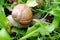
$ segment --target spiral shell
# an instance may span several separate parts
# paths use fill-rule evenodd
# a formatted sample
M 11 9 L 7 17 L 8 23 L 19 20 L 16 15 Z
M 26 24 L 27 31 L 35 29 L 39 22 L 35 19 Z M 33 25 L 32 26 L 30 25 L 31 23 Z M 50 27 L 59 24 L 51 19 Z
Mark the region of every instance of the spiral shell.
M 23 25 L 28 24 L 32 21 L 32 12 L 28 6 L 24 4 L 20 4 L 16 5 L 13 9 L 12 14 L 13 19 L 21 24 L 25 24 Z

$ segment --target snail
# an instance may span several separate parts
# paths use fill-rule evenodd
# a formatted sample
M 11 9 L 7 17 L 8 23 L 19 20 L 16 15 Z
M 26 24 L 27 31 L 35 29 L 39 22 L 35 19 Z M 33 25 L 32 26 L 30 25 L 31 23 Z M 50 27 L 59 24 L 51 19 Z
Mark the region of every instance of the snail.
M 14 7 L 12 11 L 12 18 L 17 22 L 22 25 L 27 25 L 31 23 L 33 17 L 32 16 L 32 12 L 29 7 L 25 4 L 19 4 L 15 6 Z

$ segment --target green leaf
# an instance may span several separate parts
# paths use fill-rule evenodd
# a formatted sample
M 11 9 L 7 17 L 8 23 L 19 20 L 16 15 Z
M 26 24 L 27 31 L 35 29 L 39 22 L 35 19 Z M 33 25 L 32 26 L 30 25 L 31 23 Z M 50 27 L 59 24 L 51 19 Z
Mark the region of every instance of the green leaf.
M 25 39 L 33 36 L 34 34 L 37 35 L 39 35 L 39 33 L 42 35 L 49 35 L 49 32 L 50 34 L 53 30 L 54 32 L 54 29 L 58 27 L 59 23 L 59 21 L 58 17 L 55 17 L 52 23 L 52 24 L 49 25 L 41 23 L 39 20 L 35 19 L 35 20 L 38 24 L 38 25 L 34 27 L 34 24 L 33 27 L 32 26 L 29 30 L 28 28 L 27 35 L 24 36 L 19 40 L 24 39 Z M 35 28 L 36 27 L 38 28 Z M 35 34 L 35 33 L 36 33 L 37 34 Z
M 25 3 L 28 1 L 26 0 L 21 0 Z
M 35 26 L 30 27 L 29 26 L 26 34 L 28 34 L 33 31 L 37 29 L 39 27 L 35 27 L 40 24 L 37 23 L 35 24 L 33 25 Z
M 45 9 L 44 7 L 45 10 L 49 9 L 50 5 L 50 0 L 45 0 L 44 5 Z
M 9 11 L 12 11 L 12 9 L 10 5 L 9 3 L 8 5 L 7 1 L 4 5 Z
M 12 28 L 11 32 L 16 32 L 16 36 L 21 34 L 24 35 L 25 35 L 26 32 L 23 30 L 18 29 L 18 31 L 16 28 Z
M 26 6 L 27 5 L 30 7 L 34 7 L 38 5 L 36 1 L 37 0 L 27 0 Z
M 36 22 L 40 24 L 39 25 L 42 27 L 39 27 L 39 31 L 41 35 L 49 35 L 49 31 L 45 28 L 48 26 L 49 26 L 49 25 L 41 23 L 40 20 L 37 20 L 35 19 Z M 42 30 L 42 31 L 41 32 L 41 30 Z
M 10 26 L 10 22 L 8 21 L 4 12 L 4 10 L 2 6 L 0 6 L 0 28 L 4 28 L 3 27 L 7 29 L 9 32 L 9 29 L 8 29 Z
M 28 29 L 26 33 L 26 35 L 36 30 L 37 28 L 38 30 L 39 24 L 38 23 L 34 24 L 32 27 L 28 27 Z M 38 35 L 40 33 L 36 32 L 32 35 L 30 36 L 34 36 L 33 37 Z
M 56 2 L 60 2 L 60 0 L 53 0 Z
M 53 30 L 57 28 L 59 24 L 59 19 L 60 21 L 59 17 L 54 17 L 54 19 L 52 23 L 52 25 L 51 23 L 48 27 L 47 25 L 46 28 L 50 33 L 53 31 L 55 31 Z
M 43 38 L 41 36 L 39 39 L 39 36 L 37 40 L 43 40 Z
M 54 15 L 55 16 L 60 17 L 60 8 L 58 9 L 59 8 L 55 9 L 51 11 L 50 10 L 50 14 Z
M 59 17 L 57 17 L 55 16 L 53 21 L 52 24 L 48 25 L 44 25 L 40 23 L 41 27 L 40 28 L 40 33 L 43 35 L 50 35 L 48 34 L 52 32 L 53 30 L 54 32 L 54 29 L 58 27 L 59 23 L 59 19 L 60 21 Z M 38 20 L 37 22 L 39 22 Z M 41 32 L 41 30 L 42 30 L 42 31 Z
M 37 23 L 35 24 L 31 27 L 29 27 L 25 36 L 24 36 L 20 39 L 18 40 L 22 40 L 27 38 L 32 37 L 39 35 L 39 28 L 38 27 L 39 25 Z
M 10 36 L 8 34 L 4 28 L 3 27 L 0 31 L 0 40 L 11 40 Z
M 0 6 L 0 27 L 4 27 L 5 25 L 5 21 L 7 20 L 6 16 L 4 12 L 4 10 L 2 6 Z
M 35 37 L 31 37 L 28 39 L 33 40 L 37 40 L 37 38 Z
M 39 28 L 30 33 L 26 35 L 19 39 L 19 40 L 23 40 L 30 37 L 35 33 L 39 32 Z
M 4 12 L 4 10 L 2 6 L 0 6 L 0 22 L 6 20 L 6 18 L 5 20 L 6 16 Z
M 18 4 L 22 3 L 22 0 L 18 0 L 17 4 L 18 2 Z
M 0 0 L 0 5 L 3 5 L 5 0 Z
M 30 28 L 29 27 L 25 36 L 24 36 L 20 39 L 19 40 L 25 39 L 33 36 L 34 38 L 34 36 L 38 36 L 40 33 L 40 31 L 42 35 L 49 34 L 45 31 L 48 31 L 39 25 L 43 25 L 42 26 L 44 25 L 41 23 L 39 22 L 41 21 L 35 20 L 38 21 L 37 23 Z M 41 30 L 42 30 L 42 31 L 41 32 Z

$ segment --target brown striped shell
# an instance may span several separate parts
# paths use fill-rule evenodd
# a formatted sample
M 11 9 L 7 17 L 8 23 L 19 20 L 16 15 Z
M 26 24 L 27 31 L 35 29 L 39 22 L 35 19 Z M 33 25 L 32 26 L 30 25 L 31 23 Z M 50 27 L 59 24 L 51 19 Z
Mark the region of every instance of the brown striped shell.
M 16 5 L 13 9 L 12 14 L 13 19 L 21 24 L 25 24 L 23 25 L 31 23 L 32 19 L 32 12 L 28 6 L 24 4 L 20 4 Z

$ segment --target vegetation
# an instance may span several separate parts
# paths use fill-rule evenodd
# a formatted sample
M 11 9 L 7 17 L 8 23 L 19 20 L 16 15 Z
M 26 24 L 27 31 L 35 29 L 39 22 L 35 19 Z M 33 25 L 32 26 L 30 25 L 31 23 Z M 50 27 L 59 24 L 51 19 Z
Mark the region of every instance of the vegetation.
M 60 0 L 0 0 L 0 40 L 60 40 Z M 32 11 L 33 18 L 30 24 L 27 24 L 27 25 L 25 24 L 25 25 L 21 24 L 19 22 L 16 22 L 13 18 L 11 18 L 13 16 L 9 17 L 9 15 L 12 15 L 12 12 L 15 6 L 19 4 L 26 4 L 31 10 Z M 23 28 L 21 28 L 23 26 Z M 27 14 L 26 14 L 28 16 Z M 28 12 L 27 12 L 28 13 Z M 28 18 L 28 17 L 27 17 Z M 14 20 L 14 21 L 13 20 Z

